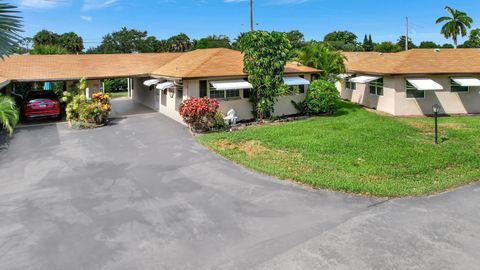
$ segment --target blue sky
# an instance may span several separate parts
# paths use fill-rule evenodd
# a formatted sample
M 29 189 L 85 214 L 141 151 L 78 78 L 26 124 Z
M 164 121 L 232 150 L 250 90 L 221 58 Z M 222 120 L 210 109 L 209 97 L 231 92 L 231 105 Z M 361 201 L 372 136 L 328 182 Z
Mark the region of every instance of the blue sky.
M 19 6 L 25 21 L 25 36 L 31 36 L 43 28 L 60 33 L 71 31 L 78 33 L 84 38 L 87 47 L 96 46 L 104 34 L 117 30 L 124 26 L 144 30 L 161 39 L 183 32 L 196 39 L 210 34 L 224 34 L 234 38 L 241 32 L 247 31 L 249 27 L 249 14 L 248 1 L 243 0 L 38 0 L 6 0 Z M 357 34 L 361 41 L 365 33 L 372 34 L 374 41 L 395 40 L 405 32 L 405 17 L 409 15 L 411 36 L 416 43 L 425 40 L 431 40 L 442 44 L 448 41 L 439 34 L 440 26 L 435 24 L 436 18 L 445 14 L 444 7 L 448 5 L 467 12 L 475 21 L 473 27 L 480 27 L 480 1 L 464 0 L 406 0 L 400 1 L 382 0 L 255 0 L 255 20 L 259 29 L 285 31 L 296 29 L 302 31 L 307 39 L 322 39 L 326 33 L 337 30 L 349 30 Z

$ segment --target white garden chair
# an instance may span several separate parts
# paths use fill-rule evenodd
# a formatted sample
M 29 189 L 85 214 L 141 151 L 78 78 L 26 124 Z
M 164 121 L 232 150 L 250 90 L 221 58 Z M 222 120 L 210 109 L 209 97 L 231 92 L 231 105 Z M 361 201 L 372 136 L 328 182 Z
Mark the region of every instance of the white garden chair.
M 227 115 L 225 118 L 224 116 L 225 124 L 229 125 L 234 124 L 237 122 L 238 118 L 234 109 L 230 109 L 227 113 Z

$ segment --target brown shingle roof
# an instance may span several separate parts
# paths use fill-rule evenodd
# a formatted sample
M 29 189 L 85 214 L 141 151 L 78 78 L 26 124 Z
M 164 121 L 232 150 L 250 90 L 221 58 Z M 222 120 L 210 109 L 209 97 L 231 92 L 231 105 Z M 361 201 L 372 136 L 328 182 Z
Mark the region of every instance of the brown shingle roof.
M 131 54 L 65 55 L 16 55 L 8 57 L 0 61 L 0 76 L 8 78 L 12 80 L 44 80 L 67 79 L 78 79 L 83 77 L 90 78 L 121 77 L 136 76 L 148 74 L 153 70 L 165 64 L 182 55 L 181 53 L 156 53 L 154 54 Z
M 387 53 L 383 54 L 377 53 L 344 53 L 347 58 L 347 71 L 352 72 L 378 74 L 433 74 L 480 73 L 480 49 L 440 49 L 438 52 L 433 49 L 412 49 L 412 50 L 396 53 Z
M 92 79 L 97 78 L 143 76 L 155 75 L 162 76 L 184 78 L 206 77 L 243 76 L 243 57 L 240 52 L 228 49 L 204 49 L 183 53 L 162 53 L 140 54 L 109 54 L 87 55 L 16 55 L 0 60 L 0 76 L 18 81 L 79 79 L 83 77 Z M 316 69 L 292 63 L 286 65 L 285 73 L 299 73 L 320 72 Z
M 214 77 L 241 76 L 246 74 L 243 71 L 243 55 L 238 51 L 221 48 L 211 49 L 198 50 L 187 53 L 177 58 L 169 63 L 154 71 L 152 74 L 158 75 L 187 78 Z M 294 63 L 287 63 L 285 70 L 286 73 L 300 73 L 319 72 L 319 70 Z

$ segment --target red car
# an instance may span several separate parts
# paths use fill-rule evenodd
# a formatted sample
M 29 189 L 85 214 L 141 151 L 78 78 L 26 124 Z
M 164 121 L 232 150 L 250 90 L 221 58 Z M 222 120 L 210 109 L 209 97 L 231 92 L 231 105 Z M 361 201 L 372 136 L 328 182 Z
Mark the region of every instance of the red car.
M 22 108 L 24 118 L 30 119 L 40 117 L 49 117 L 56 118 L 60 116 L 61 110 L 60 103 L 57 96 L 53 92 L 49 91 L 30 91 L 26 96 L 24 100 Z

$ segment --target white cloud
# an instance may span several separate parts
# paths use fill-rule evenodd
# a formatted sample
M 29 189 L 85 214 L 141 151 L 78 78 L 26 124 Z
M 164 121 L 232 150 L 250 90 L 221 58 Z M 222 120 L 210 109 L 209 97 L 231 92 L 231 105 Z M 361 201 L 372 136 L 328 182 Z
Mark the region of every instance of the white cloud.
M 20 2 L 20 6 L 24 7 L 33 8 L 52 8 L 57 6 L 63 3 L 70 2 L 67 0 L 21 0 Z
M 82 19 L 89 22 L 93 20 L 93 18 L 89 16 L 80 16 L 81 18 Z
M 89 10 L 100 9 L 110 7 L 116 5 L 118 2 L 118 0 L 84 0 L 83 5 L 83 10 Z

